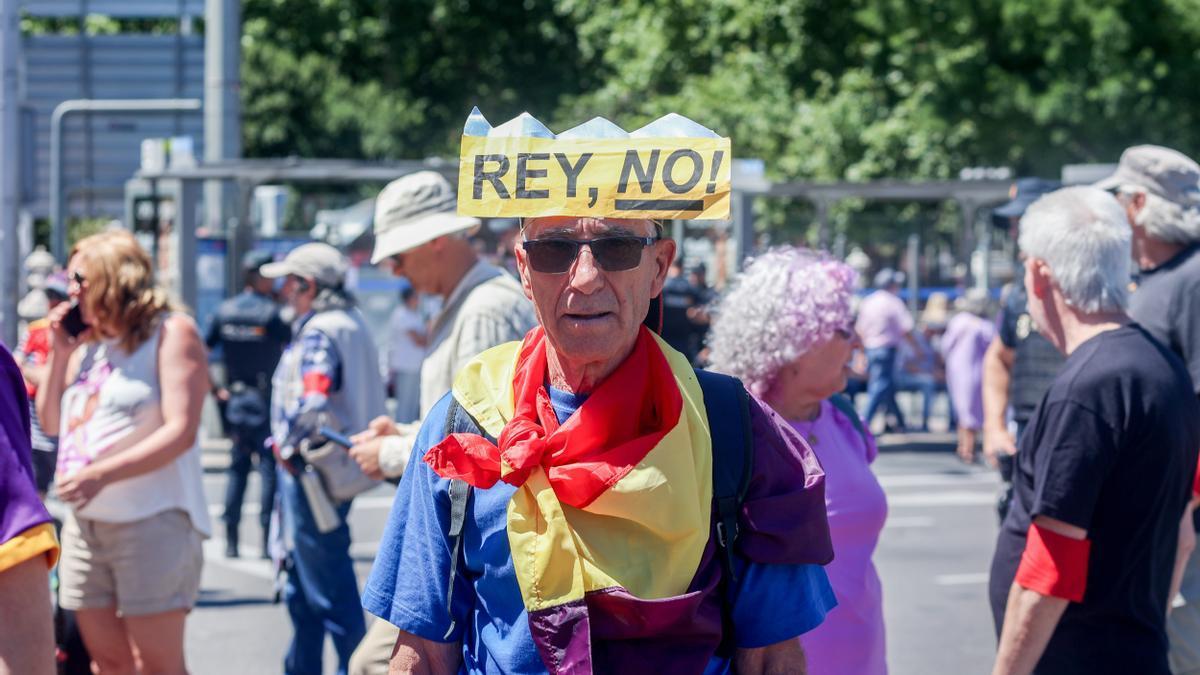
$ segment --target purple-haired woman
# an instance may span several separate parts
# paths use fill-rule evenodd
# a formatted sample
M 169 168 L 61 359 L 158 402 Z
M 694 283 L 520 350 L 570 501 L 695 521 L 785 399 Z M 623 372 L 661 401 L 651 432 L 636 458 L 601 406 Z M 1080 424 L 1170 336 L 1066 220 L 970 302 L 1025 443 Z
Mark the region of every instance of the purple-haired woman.
M 845 388 L 849 361 L 857 339 L 853 331 L 850 304 L 856 275 L 850 267 L 822 253 L 791 247 L 777 247 L 752 260 L 720 300 L 709 338 L 713 368 L 740 377 L 748 388 L 772 406 L 804 436 L 817 455 L 826 473 L 826 503 L 835 557 L 826 569 L 839 604 L 821 625 L 801 638 L 812 673 L 886 674 L 885 645 L 881 583 L 871 559 L 887 515 L 886 497 L 870 466 L 877 453 L 875 441 L 849 407 L 832 399 Z

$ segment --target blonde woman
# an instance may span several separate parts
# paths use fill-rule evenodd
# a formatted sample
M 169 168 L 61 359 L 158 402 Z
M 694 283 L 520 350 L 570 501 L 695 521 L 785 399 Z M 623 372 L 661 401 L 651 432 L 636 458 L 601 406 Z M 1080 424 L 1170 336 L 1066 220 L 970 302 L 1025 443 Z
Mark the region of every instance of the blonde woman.
M 56 472 L 58 496 L 71 507 L 62 532 L 63 549 L 60 567 L 60 605 L 74 611 L 97 673 L 186 673 L 183 643 L 185 618 L 198 594 L 202 561 L 201 542 L 210 532 L 196 435 L 204 397 L 209 388 L 205 352 L 193 321 L 174 306 L 154 283 L 151 260 L 128 231 L 108 231 L 82 239 L 72 250 L 68 266 L 70 302 L 59 306 L 50 314 L 51 347 L 46 383 L 37 393 L 37 411 L 45 427 L 60 431 L 60 449 Z M 64 326 L 64 318 L 75 303 L 88 329 L 73 338 Z

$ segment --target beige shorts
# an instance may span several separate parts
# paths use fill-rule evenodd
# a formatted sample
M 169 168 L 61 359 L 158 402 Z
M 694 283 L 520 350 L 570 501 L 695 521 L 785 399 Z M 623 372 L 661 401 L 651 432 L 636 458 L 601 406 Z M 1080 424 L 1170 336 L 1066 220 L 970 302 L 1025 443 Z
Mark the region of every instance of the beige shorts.
M 115 607 L 119 616 L 140 616 L 193 607 L 198 596 L 203 559 L 201 534 L 195 529 L 185 511 L 174 509 L 137 521 L 125 523 L 110 523 L 77 518 L 70 514 L 62 528 L 62 552 L 59 565 L 60 605 L 69 610 Z

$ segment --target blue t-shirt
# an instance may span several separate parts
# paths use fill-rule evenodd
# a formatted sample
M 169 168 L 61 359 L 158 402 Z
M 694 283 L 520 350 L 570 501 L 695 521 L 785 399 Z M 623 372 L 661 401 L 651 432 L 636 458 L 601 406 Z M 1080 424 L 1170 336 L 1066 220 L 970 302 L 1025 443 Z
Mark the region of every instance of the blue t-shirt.
M 410 463 L 400 483 L 375 563 L 362 597 L 365 610 L 418 637 L 437 642 L 463 641 L 463 673 L 545 674 L 546 670 L 531 636 L 507 538 L 507 505 L 516 488 L 502 481 L 487 490 L 472 489 L 462 540 L 463 554 L 452 595 L 447 592 L 451 554 L 449 530 L 449 480 L 439 477 L 422 459 L 427 449 L 441 440 L 450 399 L 448 394 L 431 409 L 418 435 Z M 815 565 L 767 565 L 737 559 L 739 582 L 732 613 L 739 648 L 758 648 L 791 639 L 819 625 L 836 603 L 823 567 Z M 583 403 L 583 398 L 549 388 L 551 401 L 561 422 Z M 727 660 L 714 658 L 705 675 L 728 672 Z

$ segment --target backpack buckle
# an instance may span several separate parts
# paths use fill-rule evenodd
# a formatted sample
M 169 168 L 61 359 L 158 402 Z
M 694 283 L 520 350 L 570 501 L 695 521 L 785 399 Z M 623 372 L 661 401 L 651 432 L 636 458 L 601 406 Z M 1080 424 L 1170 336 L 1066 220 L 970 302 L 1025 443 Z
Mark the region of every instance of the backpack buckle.
M 735 519 L 730 525 L 732 532 L 727 532 L 726 522 L 722 521 L 718 521 L 716 525 L 717 536 L 719 545 L 723 548 L 729 548 L 734 540 L 737 536 L 739 530 Z

